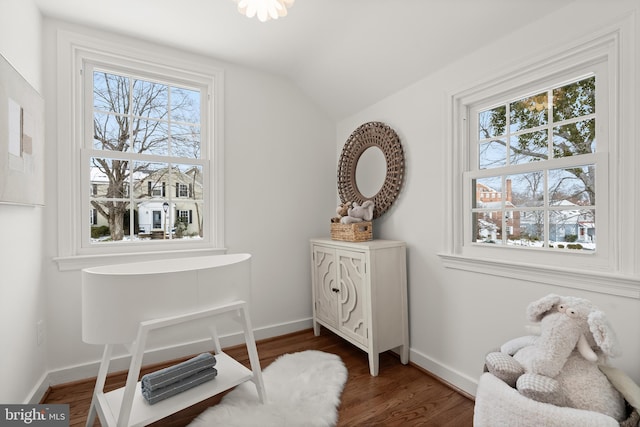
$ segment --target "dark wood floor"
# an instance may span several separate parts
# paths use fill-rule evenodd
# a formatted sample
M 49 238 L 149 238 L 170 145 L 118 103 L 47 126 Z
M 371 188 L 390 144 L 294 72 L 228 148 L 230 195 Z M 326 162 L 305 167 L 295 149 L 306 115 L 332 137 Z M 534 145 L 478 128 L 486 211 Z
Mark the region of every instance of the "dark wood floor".
M 348 369 L 348 379 L 342 394 L 338 426 L 422 426 L 457 427 L 472 426 L 473 412 L 473 401 L 414 366 L 401 364 L 397 356 L 389 351 L 380 355 L 380 371 L 377 377 L 370 377 L 367 354 L 324 329 L 318 338 L 309 330 L 257 342 L 257 346 L 263 370 L 281 354 L 313 349 L 336 354 L 340 356 Z M 79 426 L 85 424 L 95 381 L 81 381 L 52 388 L 44 399 L 43 403 L 65 403 L 70 405 L 70 426 Z M 158 427 L 177 427 L 186 425 L 208 407 L 219 402 L 222 396 L 216 396 L 153 424 Z M 242 346 L 225 349 L 225 352 L 247 366 L 249 362 L 246 347 Z M 105 391 L 124 386 L 126 372 L 109 375 Z M 154 365 L 143 369 L 141 375 L 160 368 L 165 365 Z

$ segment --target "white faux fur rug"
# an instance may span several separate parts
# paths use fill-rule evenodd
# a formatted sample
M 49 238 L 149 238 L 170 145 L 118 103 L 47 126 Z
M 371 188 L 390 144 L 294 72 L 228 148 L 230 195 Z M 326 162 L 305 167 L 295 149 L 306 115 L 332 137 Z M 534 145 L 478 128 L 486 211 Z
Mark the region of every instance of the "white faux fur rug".
M 282 355 L 262 371 L 268 401 L 264 404 L 259 403 L 254 382 L 245 382 L 223 397 L 220 403 L 206 410 L 191 423 L 189 427 L 243 427 L 247 426 L 266 427 L 316 427 L 335 426 L 338 418 L 337 409 L 340 403 L 340 396 L 347 378 L 347 370 L 339 356 L 314 350 Z

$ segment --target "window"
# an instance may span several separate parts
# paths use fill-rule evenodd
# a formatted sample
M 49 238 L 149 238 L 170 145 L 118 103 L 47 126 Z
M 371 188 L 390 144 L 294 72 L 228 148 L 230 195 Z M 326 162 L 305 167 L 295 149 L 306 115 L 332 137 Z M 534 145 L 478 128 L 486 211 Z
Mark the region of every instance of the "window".
M 190 189 L 192 187 L 184 184 L 178 183 L 176 185 L 176 197 L 187 198 L 185 197 L 190 197 L 191 192 Z
M 192 222 L 192 210 L 180 210 L 178 213 L 178 217 L 183 223 L 187 224 L 191 224 Z
M 545 88 L 539 88 L 531 95 L 522 96 L 488 108 L 470 107 L 470 157 L 472 161 L 465 179 L 469 195 L 471 230 L 470 243 L 503 245 L 521 248 L 550 249 L 564 249 L 578 251 L 596 251 L 596 169 L 604 157 L 597 157 L 596 127 L 601 125 L 596 112 L 596 96 L 600 79 L 605 78 L 599 71 L 597 82 L 595 74 Z M 600 145 L 606 148 L 606 141 L 602 141 Z
M 608 33 L 579 43 L 555 54 L 532 58 L 526 66 L 505 70 L 505 74 L 451 96 L 450 175 L 448 197 L 448 247 L 440 256 L 445 267 L 629 296 L 638 295 L 635 266 L 635 186 L 630 171 L 634 170 L 633 139 L 635 132 L 633 115 L 623 108 L 632 105 L 633 91 L 621 89 L 634 82 L 629 66 L 634 60 L 629 21 Z
M 223 251 L 222 192 L 223 187 L 221 138 L 223 73 L 197 56 L 156 48 L 152 49 L 137 40 L 127 45 L 70 32 L 60 32 L 58 40 L 58 102 L 61 107 L 58 130 L 58 169 L 59 243 L 57 261 L 61 271 L 94 265 L 96 257 L 110 256 L 111 262 L 128 261 L 138 256 L 155 252 L 168 255 L 174 251 L 218 253 Z M 183 228 L 179 211 L 187 211 L 190 222 Z
M 163 182 L 159 183 L 155 183 L 151 181 L 148 181 L 147 184 L 148 184 L 147 189 L 147 195 L 151 197 L 164 197 L 165 195 L 165 183 Z
M 181 183 L 188 180 L 195 190 L 188 201 L 180 200 L 181 205 L 188 204 L 189 210 L 205 213 L 203 196 L 207 191 L 204 178 L 206 164 L 203 159 L 202 125 L 207 96 L 207 88 L 150 76 L 112 66 L 87 61 L 84 65 L 84 99 L 92 102 L 84 104 L 85 122 L 84 158 L 88 160 L 87 172 L 83 176 L 90 180 L 97 176 L 103 177 L 102 190 L 90 196 L 85 206 L 96 210 L 101 222 L 109 227 L 105 235 L 89 237 L 91 245 L 149 241 L 160 234 L 164 240 L 185 239 L 200 239 L 208 225 L 203 221 L 197 223 L 189 234 L 171 232 L 175 227 L 177 219 L 174 215 L 177 199 L 189 197 L 187 185 Z M 174 187 L 178 190 L 175 196 L 166 190 Z M 134 191 L 128 194 L 126 188 L 130 188 Z

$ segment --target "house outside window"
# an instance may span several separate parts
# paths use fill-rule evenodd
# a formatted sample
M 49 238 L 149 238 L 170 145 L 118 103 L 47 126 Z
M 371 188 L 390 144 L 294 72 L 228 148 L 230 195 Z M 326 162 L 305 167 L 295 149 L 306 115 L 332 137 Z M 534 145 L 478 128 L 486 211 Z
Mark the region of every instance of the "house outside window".
M 637 292 L 634 280 L 633 239 L 627 233 L 635 224 L 635 200 L 633 183 L 623 172 L 632 170 L 634 123 L 622 106 L 631 105 L 630 95 L 619 89 L 634 81 L 630 66 L 635 54 L 631 48 L 632 31 L 627 21 L 609 32 L 583 40 L 579 44 L 531 58 L 531 62 L 510 70 L 483 83 L 451 95 L 451 145 L 448 154 L 450 169 L 447 223 L 447 249 L 439 254 L 445 267 L 622 295 L 631 295 Z
M 173 58 L 168 64 L 167 56 L 154 51 L 70 32 L 61 32 L 57 40 L 59 54 L 57 82 L 60 103 L 65 105 L 60 114 L 59 140 L 69 142 L 58 151 L 59 223 L 58 231 L 59 243 L 57 260 L 60 270 L 75 269 L 94 265 L 96 259 L 107 255 L 112 260 L 130 260 L 145 252 L 191 251 L 217 253 L 223 250 L 223 210 L 221 192 L 223 187 L 221 139 L 223 72 L 191 55 Z M 179 237 L 176 232 L 177 210 L 192 211 L 192 224 Z M 105 233 L 96 237 L 96 227 Z

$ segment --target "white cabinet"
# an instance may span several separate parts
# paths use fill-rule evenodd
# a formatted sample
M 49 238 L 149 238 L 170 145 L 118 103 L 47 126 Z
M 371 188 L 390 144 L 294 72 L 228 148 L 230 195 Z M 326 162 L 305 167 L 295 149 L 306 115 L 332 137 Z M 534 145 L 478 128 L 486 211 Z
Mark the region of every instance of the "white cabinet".
M 371 376 L 378 376 L 379 353 L 396 348 L 403 364 L 407 364 L 409 352 L 406 271 L 406 244 L 400 241 L 376 240 L 364 242 L 345 242 L 326 239 L 311 239 L 313 313 L 314 335 L 319 335 L 321 326 L 325 327 L 368 353 Z

